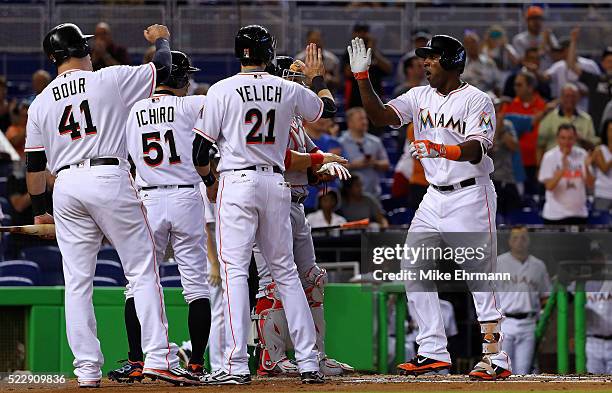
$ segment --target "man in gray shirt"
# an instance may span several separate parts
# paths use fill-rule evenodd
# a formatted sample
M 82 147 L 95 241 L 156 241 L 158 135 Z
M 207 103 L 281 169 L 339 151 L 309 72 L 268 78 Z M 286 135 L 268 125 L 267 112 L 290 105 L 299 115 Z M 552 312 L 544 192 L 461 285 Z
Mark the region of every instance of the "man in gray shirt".
M 366 113 L 362 107 L 354 107 L 346 112 L 346 117 L 348 130 L 343 133 L 339 140 L 343 148 L 344 155 L 349 161 L 347 168 L 353 173 L 359 174 L 363 182 L 363 191 L 377 197 L 381 195 L 380 180 L 380 174 L 388 170 L 390 166 L 388 157 L 380 138 L 368 133 L 368 129 L 369 125 Z

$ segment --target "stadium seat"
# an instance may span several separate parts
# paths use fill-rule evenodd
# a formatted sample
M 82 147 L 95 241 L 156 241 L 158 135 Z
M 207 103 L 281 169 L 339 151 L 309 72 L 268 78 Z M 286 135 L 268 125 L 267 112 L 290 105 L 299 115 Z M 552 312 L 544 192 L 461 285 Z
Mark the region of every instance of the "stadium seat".
M 384 178 L 380 180 L 381 194 L 391 194 L 391 190 L 393 183 L 393 179 Z
M 115 261 L 120 263 L 121 261 L 117 252 L 112 246 L 103 246 L 98 253 L 98 257 L 97 255 L 98 260 L 108 260 Z
M 11 215 L 4 212 L 3 217 L 0 221 L 1 225 L 4 226 L 8 226 L 12 225 L 12 217 Z
M 120 284 L 115 279 L 107 277 L 101 277 L 95 276 L 94 279 L 93 285 L 99 287 L 106 287 L 119 286 Z
M 390 215 L 388 215 L 390 225 L 405 225 L 410 224 L 414 216 L 415 212 L 413 209 L 406 208 L 398 208 L 393 210 Z
M 37 285 L 40 281 L 40 269 L 37 263 L 31 261 L 23 260 L 12 260 L 10 261 L 0 262 L 0 276 L 5 277 L 19 277 L 26 278 L 32 281 L 33 285 Z
M 174 287 L 178 288 L 182 287 L 181 283 L 180 276 L 165 276 L 167 277 L 162 277 L 160 281 L 163 287 L 171 288 Z
M 177 263 L 173 261 L 167 261 L 160 264 L 160 277 L 180 276 Z
M 36 262 L 39 265 L 41 273 L 40 285 L 63 285 L 62 257 L 59 248 L 54 246 L 40 246 L 36 247 L 32 247 L 22 250 L 22 259 Z
M 13 210 L 12 206 L 8 200 L 7 198 L 3 197 L 0 196 L 0 206 L 4 215 L 11 214 L 12 210 Z
M 116 281 L 118 285 L 126 284 L 126 279 L 122 267 L 120 263 L 113 260 L 98 260 L 96 265 L 95 276 L 98 277 L 103 277 L 110 278 Z
M 505 224 L 508 225 L 539 225 L 543 224 L 543 220 L 541 216 L 539 211 L 528 207 L 525 208 L 514 210 L 510 212 L 506 215 Z
M 7 277 L 0 277 L 0 287 L 3 286 L 33 286 L 34 284 L 30 279 L 22 277 L 17 277 L 9 276 Z
M 611 222 L 611 217 L 609 211 L 605 211 L 593 210 L 587 220 L 588 225 L 609 225 Z

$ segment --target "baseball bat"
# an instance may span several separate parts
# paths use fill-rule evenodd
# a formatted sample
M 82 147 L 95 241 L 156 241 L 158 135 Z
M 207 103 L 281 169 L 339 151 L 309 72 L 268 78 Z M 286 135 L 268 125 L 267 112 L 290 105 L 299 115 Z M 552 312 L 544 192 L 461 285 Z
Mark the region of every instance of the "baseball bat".
M 0 227 L 0 232 L 6 232 L 10 233 L 27 235 L 43 237 L 51 237 L 55 238 L 55 224 L 37 224 L 35 225 L 11 226 Z
M 360 220 L 352 221 L 337 225 L 327 226 L 323 227 L 313 228 L 312 231 L 318 231 L 334 229 L 354 229 L 358 228 L 367 227 L 370 222 L 370 218 Z

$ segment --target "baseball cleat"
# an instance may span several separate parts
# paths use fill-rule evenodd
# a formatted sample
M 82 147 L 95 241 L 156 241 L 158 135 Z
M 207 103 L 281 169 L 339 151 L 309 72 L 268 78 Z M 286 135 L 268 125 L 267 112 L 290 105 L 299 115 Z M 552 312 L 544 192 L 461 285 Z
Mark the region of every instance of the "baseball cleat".
M 343 363 L 331 358 L 327 357 L 319 361 L 320 371 L 326 376 L 336 376 L 354 372 L 354 368 L 347 364 Z
M 444 370 L 449 370 L 451 366 L 451 363 L 441 361 L 434 359 L 429 358 L 419 355 L 418 355 L 407 363 L 398 364 L 397 368 L 399 375 L 413 375 L 415 376 L 430 373 L 437 373 Z
M 125 360 L 122 362 L 125 362 L 120 368 L 110 371 L 107 375 L 109 379 L 118 382 L 124 382 L 131 383 L 135 381 L 141 381 L 145 378 L 142 373 L 144 365 L 144 362 L 140 361 L 135 361 Z
M 98 379 L 99 380 L 78 380 L 79 389 L 80 388 L 99 388 L 100 386 L 100 382 L 102 382 Z
M 199 379 L 202 384 L 209 385 L 246 385 L 251 383 L 251 378 L 250 374 L 239 375 L 235 375 L 229 374 L 221 370 L 219 370 L 211 374 L 205 374 Z
M 191 364 L 191 363 L 187 365 L 186 369 L 192 374 L 198 377 L 198 378 L 206 373 L 202 365 L 198 364 Z
M 287 358 L 284 358 L 279 361 L 275 363 L 271 369 L 267 369 L 261 364 L 257 371 L 257 375 L 270 377 L 277 376 L 299 376 L 299 370 L 296 362 Z
M 148 377 L 153 380 L 157 380 L 157 379 L 171 383 L 178 386 L 185 385 L 196 385 L 200 383 L 200 379 L 194 375 L 190 372 L 179 366 L 178 366 L 168 370 L 163 369 L 143 368 L 143 375 Z
M 323 384 L 325 381 L 324 376 L 321 372 L 317 371 L 314 371 L 310 372 L 304 372 L 300 374 L 301 382 L 304 384 Z
M 496 380 L 502 380 L 508 378 L 512 372 L 499 366 L 491 363 L 491 361 L 488 357 L 484 357 L 474 368 L 469 374 L 470 379 L 475 380 L 489 381 Z

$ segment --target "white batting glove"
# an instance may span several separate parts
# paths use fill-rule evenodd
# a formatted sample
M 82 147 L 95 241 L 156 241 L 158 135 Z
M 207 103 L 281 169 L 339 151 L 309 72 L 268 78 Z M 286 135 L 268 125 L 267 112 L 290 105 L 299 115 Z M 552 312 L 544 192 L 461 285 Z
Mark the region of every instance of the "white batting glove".
M 426 140 L 422 141 L 416 141 L 411 143 L 409 147 L 409 151 L 412 156 L 417 159 L 428 158 L 437 158 L 441 156 L 439 149 L 440 145 L 432 143 L 429 141 Z
M 324 175 L 329 175 L 337 177 L 341 180 L 346 180 L 352 177 L 348 169 L 336 162 L 331 162 L 333 163 L 328 163 L 321 166 L 321 168 L 316 173 Z
M 371 64 L 372 52 L 371 48 L 366 49 L 366 47 L 363 38 L 356 38 L 351 41 L 351 45 L 347 47 L 347 48 L 351 70 L 353 73 L 357 73 L 367 71 Z

